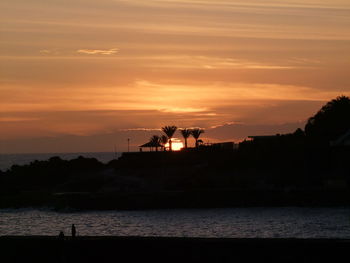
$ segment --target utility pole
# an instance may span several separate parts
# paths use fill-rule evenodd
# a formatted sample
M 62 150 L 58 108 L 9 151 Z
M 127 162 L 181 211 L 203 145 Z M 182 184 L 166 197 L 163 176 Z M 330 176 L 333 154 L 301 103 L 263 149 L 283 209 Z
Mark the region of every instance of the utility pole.
M 128 152 L 130 152 L 130 138 L 127 139 L 128 145 Z

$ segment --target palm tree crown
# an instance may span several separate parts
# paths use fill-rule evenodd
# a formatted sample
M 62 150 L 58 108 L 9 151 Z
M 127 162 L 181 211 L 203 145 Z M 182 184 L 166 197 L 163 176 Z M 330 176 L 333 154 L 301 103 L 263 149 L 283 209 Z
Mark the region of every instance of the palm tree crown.
M 162 126 L 162 131 L 167 135 L 169 143 L 169 150 L 172 151 L 172 142 L 171 140 L 173 136 L 177 129 L 177 127 L 175 126 L 164 126 L 163 128 Z
M 160 143 L 161 139 L 160 136 L 156 135 L 153 135 L 150 139 L 151 146 L 152 144 L 155 148 L 157 152 L 158 150 L 159 145 L 160 147 Z
M 185 147 L 187 150 L 187 140 L 188 138 L 191 134 L 191 130 L 189 129 L 182 129 L 181 132 L 182 135 L 185 140 Z
M 165 135 L 163 135 L 160 137 L 160 141 L 163 146 L 168 142 L 168 137 Z
M 150 138 L 150 142 L 154 143 L 155 144 L 156 144 L 160 142 L 160 136 L 156 135 L 154 135 Z
M 198 148 L 198 139 L 203 132 L 204 134 L 204 130 L 199 128 L 194 128 L 196 129 L 192 129 L 191 132 L 192 135 L 196 141 L 196 148 Z

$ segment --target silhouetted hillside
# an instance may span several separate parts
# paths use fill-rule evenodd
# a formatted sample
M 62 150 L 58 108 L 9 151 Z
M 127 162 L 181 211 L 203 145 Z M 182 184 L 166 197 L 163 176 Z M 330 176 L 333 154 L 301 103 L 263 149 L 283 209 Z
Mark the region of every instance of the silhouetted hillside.
M 305 132 L 299 128 L 294 133 L 271 136 L 253 136 L 248 140 L 240 143 L 238 149 L 231 148 L 226 149 L 198 144 L 196 148 L 176 152 L 172 151 L 165 151 L 125 153 L 118 159 L 104 165 L 95 159 L 81 157 L 68 161 L 53 157 L 46 161 L 37 161 L 21 166 L 15 165 L 5 172 L 0 172 L 0 207 L 49 206 L 58 208 L 71 207 L 86 209 L 131 209 L 185 207 L 263 206 L 308 205 L 350 205 L 349 187 L 350 183 L 350 143 L 346 133 L 338 140 L 335 136 L 346 130 L 347 124 L 340 124 L 333 136 L 327 137 L 330 133 L 321 136 L 316 127 L 339 125 L 332 120 L 325 123 L 325 119 L 317 116 L 322 115 L 333 116 L 333 107 L 343 118 L 335 118 L 341 122 L 347 122 L 343 110 L 347 114 L 349 97 L 339 97 L 322 108 L 320 112 L 310 119 Z M 341 113 L 337 111 L 340 102 Z M 330 138 L 336 142 L 331 143 Z

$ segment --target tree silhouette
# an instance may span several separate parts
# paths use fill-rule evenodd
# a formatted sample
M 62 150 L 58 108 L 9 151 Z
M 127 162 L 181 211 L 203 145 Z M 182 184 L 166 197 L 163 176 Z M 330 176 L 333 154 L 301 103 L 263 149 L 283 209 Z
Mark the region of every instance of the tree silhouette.
M 160 136 L 156 135 L 153 135 L 150 139 L 150 144 L 154 146 L 156 150 L 157 153 L 158 150 L 159 145 L 160 147 L 160 140 L 161 140 Z
M 188 147 L 187 142 L 187 140 L 191 134 L 191 130 L 189 129 L 181 129 L 181 133 L 185 141 L 185 149 L 189 148 Z
M 319 140 L 328 142 L 337 138 L 348 131 L 350 128 L 350 98 L 345 96 L 340 96 L 330 101 L 319 110 L 313 117 L 309 118 L 307 123 L 305 127 L 305 132 L 306 136 L 318 139 Z
M 175 126 L 166 126 L 162 127 L 162 130 L 166 135 L 168 139 L 169 145 L 169 150 L 172 151 L 172 142 L 171 140 L 173 136 L 177 129 L 177 127 Z
M 304 137 L 305 136 L 305 132 L 300 128 L 298 128 L 298 130 L 297 128 L 293 134 L 295 136 L 300 137 Z
M 168 141 L 168 137 L 166 135 L 162 135 L 160 138 L 160 144 L 161 142 L 163 149 L 164 147 L 164 152 L 165 150 L 165 146 Z
M 204 130 L 199 128 L 194 128 L 196 129 L 192 129 L 191 132 L 191 133 L 195 140 L 195 147 L 198 148 L 198 139 L 203 132 L 204 134 Z

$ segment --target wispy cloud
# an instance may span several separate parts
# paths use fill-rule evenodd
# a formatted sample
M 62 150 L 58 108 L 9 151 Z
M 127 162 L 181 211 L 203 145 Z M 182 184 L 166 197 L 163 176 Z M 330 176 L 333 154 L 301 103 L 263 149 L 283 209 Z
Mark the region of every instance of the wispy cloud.
M 312 87 L 292 85 L 285 85 L 270 83 L 232 83 L 214 82 L 203 85 L 173 84 L 152 82 L 144 80 L 137 80 L 134 85 L 139 90 L 141 89 L 149 94 L 158 94 L 154 97 L 149 95 L 149 98 L 157 99 L 158 105 L 168 105 L 168 107 L 160 107 L 159 109 L 164 111 L 166 109 L 170 112 L 172 108 L 185 109 L 208 110 L 208 107 L 203 108 L 199 105 L 203 105 L 213 106 L 209 103 L 216 101 L 213 104 L 237 101 L 272 100 L 297 100 L 322 101 L 336 96 L 340 91 L 326 91 L 318 90 Z M 170 96 L 166 95 L 173 94 Z
M 120 50 L 117 48 L 114 48 L 110 49 L 105 49 L 107 50 L 99 49 L 81 49 L 77 50 L 77 53 L 91 55 L 111 55 L 115 54 Z
M 161 131 L 161 129 L 159 128 L 130 128 L 126 129 L 121 129 L 118 131 Z
M 36 118 L 20 117 L 0 117 L 0 123 L 3 122 L 21 122 L 36 121 L 40 120 L 40 118 Z
M 45 49 L 38 51 L 42 54 L 51 54 L 51 50 Z
M 233 125 L 238 124 L 242 124 L 239 122 L 234 122 L 230 121 L 232 122 L 226 122 L 222 124 L 215 125 L 208 127 L 211 129 L 215 129 L 221 127 Z
M 290 65 L 279 65 L 269 64 L 251 61 L 234 59 L 232 58 L 207 57 L 200 56 L 202 57 L 196 57 L 193 59 L 199 63 L 201 63 L 202 67 L 209 69 L 220 69 L 231 68 L 252 69 L 293 69 L 294 67 Z
M 282 64 L 283 63 L 272 63 L 274 62 L 267 63 L 256 61 L 249 60 L 245 59 L 240 59 L 229 57 L 207 56 L 201 56 L 179 55 L 175 56 L 167 55 L 162 56 L 157 56 L 125 57 L 122 59 L 129 60 L 135 60 L 147 62 L 146 66 L 149 67 L 163 68 L 186 69 L 259 69 L 280 70 L 295 69 L 293 68 L 305 66 L 303 65 L 292 62 L 294 61 L 286 61 Z
M 188 113 L 204 112 L 208 110 L 207 108 L 201 108 L 185 107 L 168 107 L 170 108 L 160 109 L 161 112 L 165 112 Z
M 39 53 L 43 55 L 58 55 L 60 54 L 60 50 L 56 48 L 54 49 L 45 49 L 39 50 Z
M 307 1 L 298 0 L 290 1 L 266 1 L 262 3 L 258 0 L 243 1 L 211 0 L 149 0 L 145 1 L 133 0 L 115 0 L 115 2 L 119 2 L 126 3 L 139 6 L 149 6 L 163 8 L 186 7 L 192 7 L 204 9 L 209 8 L 229 8 L 248 7 L 255 8 L 259 7 L 264 8 L 268 7 L 289 8 L 343 8 L 350 8 L 347 2 L 343 0 L 336 0 L 331 3 L 333 4 L 327 3 L 321 0 Z
M 183 114 L 198 113 L 212 113 L 213 108 L 228 105 L 232 107 L 243 104 L 253 106 L 267 100 L 290 101 L 326 101 L 341 94 L 349 95 L 349 91 L 338 89 L 324 90 L 304 85 L 289 85 L 274 83 L 253 83 L 209 81 L 204 82 L 176 81 L 159 81 L 137 80 L 137 81 L 119 86 L 101 86 L 97 88 L 92 85 L 72 89 L 53 86 L 48 92 L 36 87 L 27 87 L 26 92 L 20 92 L 14 97 L 10 95 L 23 88 L 15 85 L 2 90 L 3 95 L 0 99 L 0 111 L 4 112 L 15 111 L 50 111 L 63 108 L 67 110 L 137 110 L 141 111 L 152 110 L 167 113 L 179 113 Z

